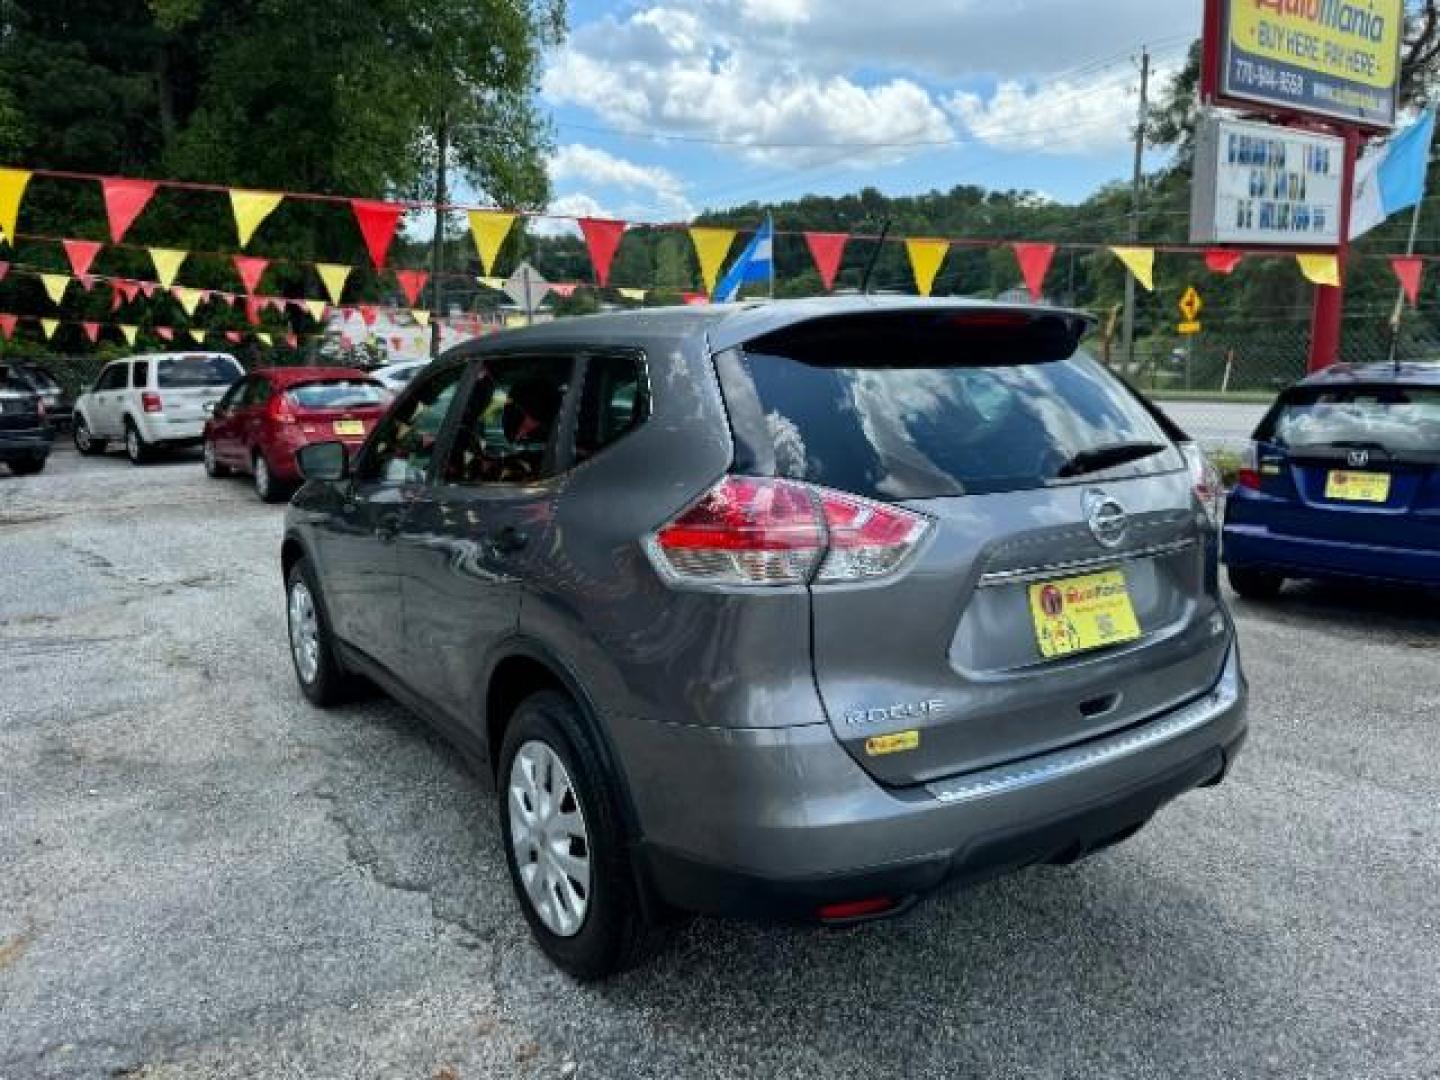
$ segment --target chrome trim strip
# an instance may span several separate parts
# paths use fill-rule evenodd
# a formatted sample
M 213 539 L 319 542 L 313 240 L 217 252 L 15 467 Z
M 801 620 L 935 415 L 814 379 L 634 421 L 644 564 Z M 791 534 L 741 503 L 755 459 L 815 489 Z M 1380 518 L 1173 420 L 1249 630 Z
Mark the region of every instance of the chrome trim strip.
M 1235 705 L 1240 695 L 1238 668 L 1233 649 L 1220 680 L 1206 696 L 1140 727 L 1078 747 L 961 777 L 926 785 L 929 792 L 938 800 L 945 803 L 966 802 L 1010 793 L 1110 763 L 1176 738 L 1202 727 Z
M 1090 558 L 983 574 L 979 580 L 978 587 L 984 588 L 1020 582 L 1040 580 L 1099 567 L 1112 567 L 1122 562 L 1154 558 L 1185 550 L 1198 544 L 1198 538 L 1191 537 L 1186 539 L 1125 552 L 1113 552 Z

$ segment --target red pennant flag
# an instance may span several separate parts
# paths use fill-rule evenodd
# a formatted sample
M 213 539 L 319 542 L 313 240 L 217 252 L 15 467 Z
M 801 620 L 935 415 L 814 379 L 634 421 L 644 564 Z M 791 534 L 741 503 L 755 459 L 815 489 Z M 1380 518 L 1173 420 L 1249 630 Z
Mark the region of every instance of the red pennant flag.
M 257 299 L 252 297 L 247 299 L 245 303 L 245 316 L 248 322 L 253 326 L 258 326 L 261 321 L 260 315 L 263 308 L 263 303 Z
M 100 330 L 100 323 L 87 321 L 82 323 L 82 328 L 85 335 L 91 343 L 97 343 Z
M 428 279 L 428 273 L 420 270 L 396 270 L 395 275 L 407 302 L 407 306 L 413 308 L 418 306 L 418 299 L 423 288 Z
M 233 261 L 245 289 L 247 293 L 253 295 L 268 264 L 268 259 L 262 257 L 235 255 Z
M 124 301 L 123 290 L 120 284 L 112 281 L 110 284 L 112 295 L 110 309 L 112 313 L 118 311 Z
M 1392 256 L 1390 260 L 1390 264 L 1404 291 L 1406 297 L 1412 307 L 1417 305 L 1424 267 L 1423 260 L 1417 257 L 1401 256 Z
M 120 243 L 129 228 L 151 199 L 157 187 L 155 182 L 112 178 L 102 178 L 101 183 L 113 243 Z
M 1054 244 L 1034 243 L 1016 243 L 1012 246 L 1030 295 L 1036 302 L 1044 298 L 1044 281 L 1050 267 L 1056 248 Z
M 241 342 L 242 336 L 240 332 L 236 330 L 228 330 L 224 332 L 225 339 L 233 344 L 237 344 Z
M 103 246 L 100 242 L 65 239 L 62 243 L 73 270 L 75 276 L 82 278 L 88 275 L 91 265 Z
M 126 302 L 132 302 L 137 298 L 141 291 L 141 287 L 140 283 L 133 281 L 127 280 L 121 282 L 119 285 L 120 290 L 123 295 Z
M 1205 262 L 1208 269 L 1215 273 L 1229 275 L 1243 259 L 1243 252 L 1221 249 L 1211 249 L 1205 253 Z
M 0 314 L 0 331 L 7 340 L 11 338 L 16 327 L 18 316 L 11 314 Z
M 359 309 L 362 320 L 367 327 L 374 325 L 377 317 L 377 313 L 374 305 L 361 304 Z
M 371 200 L 353 199 L 351 205 L 374 266 L 377 270 L 383 267 L 399 222 L 405 211 L 404 207 L 395 204 Z
M 591 218 L 579 218 L 578 224 L 583 234 L 598 283 L 606 287 L 614 256 L 625 230 L 625 221 Z
M 137 286 L 139 290 L 147 299 L 152 298 L 157 287 L 157 283 L 146 281 L 144 282 L 139 282 Z
M 824 288 L 828 291 L 832 289 L 848 240 L 848 234 L 838 233 L 805 232 L 804 236 L 822 281 Z
M 78 276 L 78 280 L 84 290 L 88 292 L 92 290 L 98 280 L 95 275 L 86 274 Z
M 174 336 L 174 332 L 172 328 L 167 326 L 156 326 L 152 328 L 154 333 L 161 339 L 168 342 L 173 341 Z
M 707 292 L 686 291 L 681 293 L 683 301 L 686 305 L 701 305 L 709 303 L 710 298 Z
M 551 283 L 550 290 L 563 298 L 567 298 L 573 295 L 580 286 L 578 283 L 571 283 L 557 284 Z

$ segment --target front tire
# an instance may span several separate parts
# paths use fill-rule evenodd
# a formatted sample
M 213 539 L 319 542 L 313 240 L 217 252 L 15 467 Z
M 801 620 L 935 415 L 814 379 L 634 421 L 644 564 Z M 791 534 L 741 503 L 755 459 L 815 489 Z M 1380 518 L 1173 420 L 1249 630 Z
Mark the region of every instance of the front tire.
M 280 482 L 275 479 L 263 452 L 256 452 L 253 462 L 253 478 L 256 495 L 262 502 L 273 503 L 284 501 L 288 493 Z
M 1271 600 L 1277 597 L 1283 587 L 1285 580 L 1283 576 L 1266 571 L 1246 568 L 1227 567 L 1227 576 L 1232 589 L 1242 597 L 1252 600 Z
M 540 949 L 561 969 L 579 980 L 601 979 L 633 966 L 651 952 L 660 931 L 643 913 L 637 892 L 616 782 L 594 748 L 577 707 L 569 697 L 554 691 L 542 691 L 522 701 L 508 725 L 502 745 L 496 784 L 507 864 L 517 899 Z
M 286 582 L 287 627 L 292 659 L 301 690 L 314 705 L 325 707 L 343 702 L 351 696 L 353 682 L 336 657 L 333 638 L 309 561 L 303 557 L 290 569 Z
M 72 440 L 78 453 L 83 456 L 93 456 L 101 454 L 105 451 L 107 445 L 106 440 L 95 437 L 91 432 L 86 421 L 83 417 L 76 417 L 72 426 Z
M 125 423 L 125 448 L 127 457 L 134 466 L 144 465 L 152 459 L 152 450 L 141 434 L 133 421 L 127 419 Z
M 203 458 L 206 475 L 211 478 L 221 478 L 229 476 L 231 471 L 228 467 L 219 463 L 213 441 L 206 438 L 203 445 Z
M 18 476 L 24 476 L 37 474 L 45 468 L 47 461 L 47 456 L 36 456 L 28 458 L 15 460 L 10 462 L 11 472 Z

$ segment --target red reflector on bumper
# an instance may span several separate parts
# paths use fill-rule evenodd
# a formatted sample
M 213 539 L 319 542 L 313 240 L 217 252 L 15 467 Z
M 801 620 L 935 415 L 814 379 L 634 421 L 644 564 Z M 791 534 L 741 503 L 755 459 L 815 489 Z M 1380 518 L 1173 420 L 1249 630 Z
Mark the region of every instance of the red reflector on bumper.
M 888 897 L 877 897 L 865 899 L 831 904 L 820 907 L 817 912 L 819 918 L 823 920 L 848 920 L 885 913 L 895 907 L 894 901 Z

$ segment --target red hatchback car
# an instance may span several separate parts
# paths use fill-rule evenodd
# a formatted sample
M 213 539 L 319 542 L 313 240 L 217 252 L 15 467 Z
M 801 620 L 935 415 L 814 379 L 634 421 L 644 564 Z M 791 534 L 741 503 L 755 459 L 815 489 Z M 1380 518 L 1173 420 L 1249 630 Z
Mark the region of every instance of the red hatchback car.
M 259 370 L 238 381 L 214 407 L 203 433 L 204 461 L 207 475 L 218 478 L 236 472 L 252 474 L 258 497 L 267 502 L 283 500 L 302 479 L 296 463 L 296 451 L 313 442 L 342 441 L 353 450 L 358 448 L 388 405 L 390 394 L 381 383 L 357 369 L 337 367 L 297 367 Z

